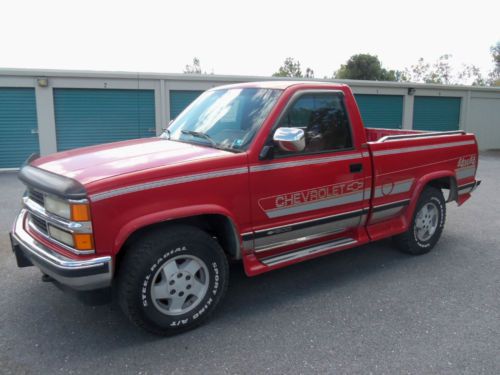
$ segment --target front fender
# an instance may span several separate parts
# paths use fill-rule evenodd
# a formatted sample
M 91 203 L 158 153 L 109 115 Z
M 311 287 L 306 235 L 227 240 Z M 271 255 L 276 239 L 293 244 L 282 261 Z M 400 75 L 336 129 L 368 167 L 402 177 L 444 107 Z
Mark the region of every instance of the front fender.
M 224 216 L 230 220 L 236 233 L 239 237 L 240 231 L 235 219 L 228 210 L 221 206 L 210 204 L 199 205 L 163 210 L 159 211 L 135 218 L 124 225 L 122 227 L 118 233 L 113 244 L 113 253 L 116 254 L 130 236 L 138 230 L 154 224 L 201 215 L 216 214 Z

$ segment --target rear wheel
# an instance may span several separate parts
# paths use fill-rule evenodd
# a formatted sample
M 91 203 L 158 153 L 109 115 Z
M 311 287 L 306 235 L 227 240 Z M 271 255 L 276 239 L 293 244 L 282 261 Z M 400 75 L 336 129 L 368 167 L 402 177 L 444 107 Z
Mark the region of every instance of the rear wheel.
M 394 241 L 399 249 L 406 253 L 414 255 L 419 255 L 427 253 L 433 248 L 440 238 L 444 226 L 446 214 L 446 207 L 444 198 L 441 190 L 431 187 L 426 187 L 423 191 L 417 204 L 411 225 L 407 231 L 394 237 Z
M 221 247 L 211 236 L 195 227 L 183 226 L 171 226 L 167 230 L 150 233 L 130 247 L 124 257 L 118 276 L 118 299 L 125 314 L 137 325 L 153 333 L 163 335 L 171 335 L 194 328 L 208 319 L 224 296 L 228 282 L 228 266 L 226 257 Z

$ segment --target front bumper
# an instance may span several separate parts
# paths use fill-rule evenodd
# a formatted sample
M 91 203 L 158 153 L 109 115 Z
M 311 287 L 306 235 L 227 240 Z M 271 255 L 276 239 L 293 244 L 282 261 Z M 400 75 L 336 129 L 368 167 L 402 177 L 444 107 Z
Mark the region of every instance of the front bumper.
M 17 261 L 19 267 L 24 267 L 28 265 L 35 265 L 44 273 L 50 276 L 61 284 L 73 289 L 80 291 L 85 291 L 105 288 L 111 285 L 113 270 L 112 259 L 109 255 L 81 260 L 76 260 L 65 256 L 49 248 L 32 237 L 24 228 L 27 210 L 23 209 L 15 220 L 11 234 L 12 249 L 16 255 Z

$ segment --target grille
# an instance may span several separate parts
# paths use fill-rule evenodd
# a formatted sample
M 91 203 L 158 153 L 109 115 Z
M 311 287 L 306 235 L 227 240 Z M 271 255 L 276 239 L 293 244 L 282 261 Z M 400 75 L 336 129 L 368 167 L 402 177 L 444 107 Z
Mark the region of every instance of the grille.
M 34 215 L 30 215 L 30 220 L 33 225 L 44 234 L 48 234 L 48 229 L 47 224 L 45 220 L 41 219 Z
M 37 203 L 43 207 L 44 205 L 44 199 L 43 194 L 36 190 L 30 188 L 28 191 L 28 195 L 31 200 Z

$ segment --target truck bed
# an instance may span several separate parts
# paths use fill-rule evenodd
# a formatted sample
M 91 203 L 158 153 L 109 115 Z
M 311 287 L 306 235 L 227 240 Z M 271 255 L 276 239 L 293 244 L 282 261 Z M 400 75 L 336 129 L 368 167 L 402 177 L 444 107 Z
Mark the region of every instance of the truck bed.
M 385 229 L 394 232 L 404 231 L 411 217 L 405 217 L 405 208 L 416 204 L 421 190 L 427 181 L 440 179 L 447 188 L 456 195 L 455 198 L 460 205 L 467 200 L 476 183 L 477 156 L 478 148 L 474 135 L 463 131 L 441 132 L 424 132 L 381 129 L 365 129 L 369 140 L 367 144 L 369 149 L 373 167 L 371 197 L 372 215 L 370 221 L 373 239 L 384 236 Z M 386 210 L 385 214 L 393 215 L 394 219 L 389 221 L 382 214 L 376 213 L 379 208 L 390 205 L 394 210 Z M 377 228 L 377 221 L 384 229 Z
M 387 136 L 402 135 L 407 135 L 425 133 L 432 133 L 430 132 L 420 131 L 400 129 L 396 129 L 374 128 L 365 128 L 366 138 L 368 142 L 373 142 L 377 141 L 382 138 Z

